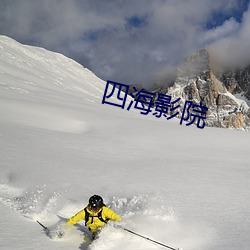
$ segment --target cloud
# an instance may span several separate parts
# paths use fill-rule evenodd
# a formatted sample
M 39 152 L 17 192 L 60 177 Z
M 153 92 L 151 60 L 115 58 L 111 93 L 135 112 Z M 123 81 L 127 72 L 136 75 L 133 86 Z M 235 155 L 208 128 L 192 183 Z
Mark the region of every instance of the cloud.
M 204 33 L 201 37 L 200 42 L 202 44 L 210 44 L 214 42 L 218 41 L 226 37 L 230 36 L 238 31 L 240 27 L 240 25 L 233 17 L 228 20 L 225 20 L 223 24 L 220 26 L 218 26 L 209 30 L 204 31 Z
M 218 64 L 223 65 L 226 67 L 244 67 L 250 64 L 250 53 L 249 55 L 250 47 L 250 9 L 243 14 L 242 22 L 237 24 L 239 26 L 235 29 L 233 29 L 233 32 L 229 33 L 225 36 L 220 39 L 215 40 L 214 42 L 210 44 L 210 50 L 213 54 L 214 59 L 216 60 Z M 227 29 L 226 24 L 219 28 L 222 29 Z
M 48 49 L 60 52 L 78 61 L 102 78 L 120 82 L 127 84 L 134 83 L 142 83 L 148 85 L 166 78 L 169 71 L 184 58 L 199 49 L 213 44 L 214 51 L 220 51 L 223 46 L 234 47 L 241 40 L 240 44 L 244 43 L 245 39 L 249 40 L 248 21 L 248 15 L 246 11 L 242 23 L 233 17 L 234 12 L 240 8 L 238 0 L 199 0 L 182 0 L 178 1 L 172 0 L 132 0 L 128 1 L 118 0 L 74 0 L 70 1 L 64 0 L 53 0 L 35 1 L 29 0 L 15 1 L 1 0 L 0 5 L 0 33 L 10 36 L 21 42 L 42 46 Z M 214 13 L 220 14 L 227 19 L 218 25 L 215 19 L 213 29 L 208 29 L 207 24 L 213 21 Z M 247 49 L 247 43 L 242 47 Z M 233 34 L 238 34 L 235 38 Z

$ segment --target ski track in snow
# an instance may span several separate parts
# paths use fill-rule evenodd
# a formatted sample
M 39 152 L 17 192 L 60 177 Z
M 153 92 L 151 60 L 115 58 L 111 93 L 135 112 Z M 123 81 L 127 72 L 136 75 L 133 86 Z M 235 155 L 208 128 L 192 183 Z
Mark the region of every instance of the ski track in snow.
M 146 250 L 155 249 L 163 249 L 158 245 L 120 229 L 115 229 L 112 222 L 104 228 L 100 234 L 98 239 L 91 243 L 89 239 L 87 230 L 82 221 L 75 226 L 67 230 L 63 238 L 59 240 L 56 236 L 58 230 L 63 227 L 65 220 L 59 220 L 57 214 L 61 214 L 68 219 L 76 211 L 83 208 L 81 203 L 73 202 L 65 199 L 63 192 L 59 193 L 51 193 L 46 185 L 28 190 L 23 190 L 13 186 L 9 183 L 0 183 L 0 201 L 9 208 L 18 212 L 22 216 L 35 222 L 38 220 L 44 222 L 49 229 L 53 240 L 62 241 L 70 245 L 79 244 L 79 249 L 86 250 L 96 250 L 101 249 L 103 250 L 124 248 L 123 243 L 119 243 L 121 239 L 128 242 L 126 249 L 142 249 Z M 191 249 L 195 246 L 198 249 L 199 244 L 204 244 L 204 238 L 202 242 L 197 239 L 198 232 L 200 225 L 196 225 L 196 229 L 186 225 L 179 218 L 172 209 L 164 205 L 164 197 L 161 195 L 142 195 L 128 198 L 107 197 L 108 201 L 107 205 L 119 213 L 123 218 L 122 226 L 149 238 L 151 237 L 155 240 L 168 245 L 176 247 L 181 244 L 185 245 L 187 249 Z M 159 239 L 166 239 L 165 243 Z

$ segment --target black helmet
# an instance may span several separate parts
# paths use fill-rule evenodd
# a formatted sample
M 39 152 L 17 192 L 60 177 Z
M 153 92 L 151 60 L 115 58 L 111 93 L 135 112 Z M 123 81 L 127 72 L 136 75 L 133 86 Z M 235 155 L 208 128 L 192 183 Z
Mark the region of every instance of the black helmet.
M 94 210 L 98 210 L 104 206 L 103 200 L 101 196 L 97 195 L 92 195 L 94 196 L 91 196 L 89 200 L 89 204 L 90 208 Z

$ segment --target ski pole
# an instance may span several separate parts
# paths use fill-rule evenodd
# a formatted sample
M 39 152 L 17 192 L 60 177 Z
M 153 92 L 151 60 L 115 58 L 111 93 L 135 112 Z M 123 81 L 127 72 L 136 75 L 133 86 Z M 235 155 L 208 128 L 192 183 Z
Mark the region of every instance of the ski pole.
M 166 245 L 162 243 L 156 241 L 144 236 L 130 230 L 125 228 L 121 228 L 124 230 L 130 233 L 145 239 L 152 242 L 167 248 L 173 250 L 181 250 L 178 248 L 174 248 Z

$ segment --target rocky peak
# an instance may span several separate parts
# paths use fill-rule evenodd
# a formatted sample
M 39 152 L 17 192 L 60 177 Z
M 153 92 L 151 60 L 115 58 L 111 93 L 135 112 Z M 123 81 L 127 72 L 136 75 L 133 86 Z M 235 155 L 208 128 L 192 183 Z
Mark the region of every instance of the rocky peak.
M 210 68 L 209 63 L 209 54 L 207 50 L 206 49 L 202 49 L 193 55 L 187 58 L 183 64 L 181 64 L 177 70 L 177 77 L 193 77 L 199 75 L 201 75 L 200 76 L 204 74 L 206 75 L 206 72 L 209 71 Z
M 206 106 L 208 109 L 206 120 L 206 126 L 219 127 L 245 129 L 250 128 L 250 110 L 246 102 L 243 100 L 237 98 L 232 94 L 239 92 L 244 92 L 246 97 L 250 95 L 249 87 L 250 83 L 249 79 L 250 77 L 250 66 L 248 69 L 241 71 L 233 71 L 221 74 L 215 74 L 212 68 L 209 51 L 204 49 L 187 58 L 183 64 L 177 69 L 177 76 L 172 86 L 167 88 L 165 94 L 169 94 L 175 99 L 181 97 L 182 104 L 184 104 L 185 100 L 189 100 L 196 104 L 202 104 L 202 106 Z

